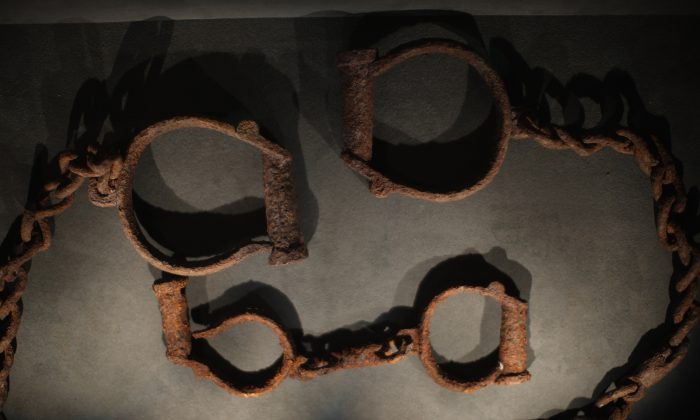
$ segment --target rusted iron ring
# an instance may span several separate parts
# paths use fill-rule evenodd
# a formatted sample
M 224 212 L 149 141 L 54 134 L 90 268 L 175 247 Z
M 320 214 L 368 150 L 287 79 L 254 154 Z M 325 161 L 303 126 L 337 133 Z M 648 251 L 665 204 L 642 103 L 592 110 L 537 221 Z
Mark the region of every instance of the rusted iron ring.
M 382 58 L 377 59 L 377 51 L 373 49 L 365 49 L 348 51 L 338 54 L 337 65 L 341 73 L 343 101 L 344 149 L 342 155 L 345 162 L 355 171 L 369 180 L 370 190 L 376 197 L 385 197 L 392 192 L 432 201 L 443 202 L 460 200 L 480 190 L 490 183 L 498 172 L 504 160 L 512 130 L 511 107 L 504 84 L 493 68 L 480 56 L 463 44 L 451 41 L 431 40 L 402 45 Z M 442 54 L 451 56 L 464 61 L 479 73 L 493 97 L 495 108 L 497 112 L 498 138 L 495 143 L 495 152 L 489 163 L 489 168 L 481 179 L 462 189 L 445 192 L 432 191 L 413 187 L 393 181 L 371 165 L 373 142 L 373 84 L 375 79 L 404 61 L 426 54 Z
M 440 293 L 433 298 L 423 314 L 420 326 L 418 330 L 419 338 L 419 347 L 418 352 L 421 361 L 431 377 L 440 385 L 451 390 L 466 393 L 474 392 L 495 382 L 501 384 L 512 384 L 524 382 L 530 380 L 530 373 L 526 370 L 527 356 L 526 350 L 527 338 L 526 324 L 527 320 L 527 303 L 506 294 L 504 286 L 498 282 L 491 282 L 487 288 L 480 287 L 460 286 L 450 288 Z M 451 377 L 441 369 L 440 364 L 436 361 L 433 349 L 430 342 L 430 324 L 436 308 L 439 304 L 448 298 L 461 293 L 474 293 L 494 299 L 500 303 L 502 312 L 500 343 L 498 348 L 499 358 L 498 364 L 492 367 L 488 373 L 480 378 L 468 381 L 461 380 Z
M 290 338 L 278 323 L 267 317 L 256 313 L 247 312 L 228 318 L 217 326 L 192 333 L 193 339 L 205 339 L 213 337 L 236 325 L 253 322 L 263 325 L 271 329 L 276 335 L 282 350 L 282 356 L 274 363 L 263 371 L 263 379 L 257 385 L 240 384 L 231 379 L 225 380 L 210 371 L 210 377 L 214 382 L 223 387 L 232 394 L 245 397 L 257 396 L 272 390 L 280 384 L 289 374 L 293 367 L 295 359 L 294 350 Z
M 302 234 L 298 226 L 294 189 L 291 172 L 291 156 L 288 151 L 261 136 L 256 123 L 249 121 L 242 121 L 237 128 L 225 123 L 200 117 L 178 117 L 156 123 L 140 132 L 134 139 L 128 150 L 119 178 L 117 197 L 117 203 L 120 219 L 127 238 L 132 242 L 139 254 L 153 266 L 164 271 L 185 276 L 199 276 L 214 273 L 236 264 L 246 257 L 261 252 L 270 252 L 269 262 L 274 265 L 283 264 L 305 258 L 307 253 Z M 259 149 L 263 156 L 263 178 L 267 225 L 267 232 L 271 242 L 252 242 L 232 251 L 203 260 L 191 261 L 177 260 L 165 254 L 149 243 L 139 225 L 133 207 L 132 196 L 135 172 L 139 160 L 148 145 L 161 135 L 183 128 L 203 128 L 213 130 L 242 141 Z

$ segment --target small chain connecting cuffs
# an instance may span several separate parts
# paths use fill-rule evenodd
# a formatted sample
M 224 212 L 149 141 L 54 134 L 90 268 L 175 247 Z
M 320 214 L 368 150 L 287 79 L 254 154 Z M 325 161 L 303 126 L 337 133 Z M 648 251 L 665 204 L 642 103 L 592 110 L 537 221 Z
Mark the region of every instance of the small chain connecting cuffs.
M 459 285 L 449 288 L 435 295 L 422 313 L 418 314 L 419 308 L 414 308 L 419 324 L 396 331 L 384 330 L 379 340 L 365 345 L 344 346 L 327 352 L 309 352 L 271 315 L 264 315 L 259 308 L 249 309 L 228 317 L 217 324 L 201 331 L 192 332 L 189 323 L 189 311 L 185 291 L 188 279 L 184 277 L 171 278 L 165 273 L 166 281 L 156 282 L 153 288 L 158 300 L 163 321 L 163 328 L 166 344 L 166 355 L 173 363 L 190 367 L 197 376 L 210 380 L 233 395 L 247 397 L 254 397 L 270 391 L 288 377 L 305 380 L 339 370 L 397 363 L 410 354 L 418 355 L 426 370 L 436 383 L 454 391 L 470 393 L 491 384 L 508 385 L 525 382 L 531 378 L 526 368 L 527 325 L 527 303 L 505 293 L 505 287 L 496 280 L 485 287 Z M 435 358 L 430 341 L 430 323 L 437 305 L 449 297 L 460 293 L 473 293 L 494 299 L 500 303 L 502 311 L 501 335 L 496 364 L 480 377 L 471 379 L 455 378 L 445 372 Z M 271 329 L 277 336 L 283 352 L 281 358 L 271 366 L 255 374 L 242 371 L 234 367 L 227 369 L 216 369 L 204 358 L 198 356 L 192 345 L 207 346 L 204 340 L 215 336 L 234 326 L 250 322 L 258 323 Z

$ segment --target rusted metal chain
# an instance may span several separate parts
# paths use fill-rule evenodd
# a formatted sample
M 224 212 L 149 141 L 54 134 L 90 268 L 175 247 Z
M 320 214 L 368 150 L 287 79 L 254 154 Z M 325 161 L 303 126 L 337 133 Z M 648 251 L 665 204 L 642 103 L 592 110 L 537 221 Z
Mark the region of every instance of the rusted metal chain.
M 527 303 L 505 293 L 505 286 L 495 281 L 484 287 L 461 285 L 447 289 L 434 296 L 420 316 L 418 325 L 387 333 L 381 340 L 364 345 L 346 346 L 321 353 L 304 351 L 302 346 L 280 323 L 252 308 L 227 318 L 204 330 L 192 332 L 189 323 L 189 310 L 185 293 L 188 278 L 168 275 L 166 280 L 156 282 L 153 288 L 159 303 L 166 346 L 166 357 L 174 363 L 191 368 L 197 377 L 210 380 L 234 396 L 254 397 L 273 390 L 287 377 L 304 380 L 309 380 L 318 376 L 341 370 L 397 363 L 411 354 L 417 355 L 433 380 L 441 386 L 459 392 L 470 393 L 491 384 L 508 385 L 523 383 L 531 378 L 526 368 L 527 358 L 526 350 L 527 342 Z M 498 349 L 498 359 L 486 374 L 472 379 L 457 378 L 448 374 L 436 360 L 430 341 L 430 322 L 437 306 L 447 298 L 460 293 L 475 293 L 499 301 L 502 309 L 501 337 Z M 277 335 L 282 351 L 282 357 L 271 366 L 258 372 L 245 372 L 234 367 L 225 372 L 210 365 L 208 360 L 199 357 L 194 349 L 197 344 L 204 345 L 202 341 L 215 336 L 234 326 L 250 322 L 259 323 L 269 328 Z
M 515 126 L 513 140 L 533 140 L 545 148 L 557 150 L 570 149 L 582 156 L 588 156 L 607 147 L 620 153 L 633 156 L 643 173 L 649 177 L 654 204 L 657 235 L 663 247 L 681 262 L 681 270 L 675 283 L 668 309 L 670 316 L 664 321 L 668 331 L 663 341 L 657 343 L 654 351 L 628 374 L 616 381 L 617 387 L 599 397 L 595 402 L 596 407 L 601 408 L 609 406 L 613 408 L 609 415 L 610 419 L 622 419 L 628 416 L 634 403 L 643 397 L 647 389 L 657 383 L 682 361 L 687 352 L 689 332 L 696 326 L 700 315 L 700 308 L 695 300 L 698 292 L 698 277 L 700 273 L 700 253 L 691 241 L 681 222 L 687 201 L 687 195 L 678 163 L 666 146 L 655 136 L 651 135 L 648 139 L 628 128 L 620 128 L 612 135 L 595 134 L 576 137 L 563 128 L 553 125 L 542 127 L 526 113 L 514 113 Z
M 0 265 L 0 291 L 11 290 L 0 304 L 0 319 L 11 317 L 0 338 L 0 408 L 5 404 L 9 388 L 9 372 L 14 360 L 16 345 L 16 337 L 21 317 L 21 297 L 27 286 L 28 275 L 24 265 L 41 252 L 47 250 L 50 246 L 52 238 L 50 223 L 51 219 L 67 210 L 73 203 L 75 193 L 86 178 L 100 186 L 98 191 L 109 199 L 112 179 L 116 178 L 113 169 L 119 167 L 120 157 L 97 152 L 97 147 L 91 146 L 82 157 L 70 150 L 59 154 L 44 172 L 47 178 L 42 180 L 42 189 L 37 203 L 23 213 L 20 227 L 19 252 Z

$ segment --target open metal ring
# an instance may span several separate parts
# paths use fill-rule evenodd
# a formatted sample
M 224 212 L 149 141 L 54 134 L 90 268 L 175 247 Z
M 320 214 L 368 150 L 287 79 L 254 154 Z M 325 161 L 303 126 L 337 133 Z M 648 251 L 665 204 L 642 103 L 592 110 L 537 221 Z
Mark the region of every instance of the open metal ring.
M 269 367 L 253 374 L 263 377 L 256 384 L 236 383 L 230 378 L 224 379 L 212 372 L 209 368 L 200 363 L 201 367 L 192 367 L 196 369 L 205 369 L 209 371 L 208 377 L 231 394 L 246 397 L 257 396 L 272 390 L 280 384 L 289 374 L 293 366 L 295 358 L 294 350 L 289 337 L 279 324 L 267 317 L 256 313 L 244 313 L 228 318 L 214 327 L 192 333 L 193 339 L 205 339 L 213 337 L 236 325 L 253 322 L 263 325 L 271 329 L 278 338 L 282 351 L 281 357 Z
M 493 68 L 488 65 L 485 60 L 462 44 L 451 41 L 431 40 L 417 43 L 405 44 L 382 58 L 377 59 L 377 51 L 373 49 L 354 50 L 340 53 L 337 59 L 337 65 L 340 71 L 343 96 L 344 149 L 342 156 L 346 163 L 355 171 L 369 180 L 371 192 L 378 197 L 385 197 L 391 193 L 397 193 L 431 201 L 443 202 L 460 200 L 480 190 L 490 183 L 498 172 L 504 160 L 512 130 L 511 107 L 504 84 Z M 426 54 L 442 54 L 451 56 L 466 62 L 470 67 L 476 70 L 483 79 L 494 100 L 494 106 L 498 113 L 497 117 L 499 132 L 494 154 L 490 159 L 488 170 L 480 180 L 459 190 L 440 192 L 416 188 L 393 181 L 371 165 L 373 141 L 373 80 L 406 60 Z
M 305 258 L 308 254 L 303 237 L 298 225 L 295 197 L 291 171 L 291 156 L 288 151 L 261 136 L 256 123 L 249 121 L 242 121 L 237 128 L 225 123 L 200 117 L 177 117 L 156 123 L 143 130 L 135 137 L 128 150 L 119 179 L 117 194 L 117 203 L 120 219 L 125 233 L 140 255 L 152 265 L 160 270 L 184 276 L 200 276 L 214 273 L 236 264 L 248 256 L 261 252 L 270 252 L 269 262 L 274 265 L 283 264 Z M 165 254 L 148 242 L 138 223 L 133 207 L 133 187 L 136 168 L 140 158 L 148 145 L 158 137 L 175 130 L 184 128 L 203 128 L 213 130 L 242 141 L 259 149 L 263 156 L 263 177 L 267 227 L 267 232 L 271 242 L 252 242 L 232 251 L 203 260 L 192 261 L 176 260 Z
M 526 371 L 527 355 L 526 349 L 527 339 L 527 304 L 514 297 L 507 295 L 504 286 L 499 282 L 491 282 L 487 288 L 480 287 L 460 286 L 450 288 L 435 296 L 424 311 L 418 331 L 419 337 L 419 346 L 418 351 L 421 362 L 435 382 L 444 387 L 459 392 L 470 393 L 489 385 L 495 382 L 499 384 L 509 384 L 520 383 L 530 380 L 530 374 Z M 500 303 L 502 314 L 498 364 L 492 367 L 488 373 L 480 378 L 469 380 L 453 378 L 443 371 L 435 356 L 430 340 L 430 324 L 436 308 L 439 304 L 448 298 L 461 293 L 474 293 L 494 299 Z

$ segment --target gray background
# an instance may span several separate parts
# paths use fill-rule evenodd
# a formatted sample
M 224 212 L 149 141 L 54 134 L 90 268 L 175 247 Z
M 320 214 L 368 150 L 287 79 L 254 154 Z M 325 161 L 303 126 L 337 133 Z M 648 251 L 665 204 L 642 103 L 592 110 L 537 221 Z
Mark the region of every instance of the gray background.
M 291 323 L 314 335 L 345 327 L 357 329 L 395 307 L 411 305 L 420 283 L 442 262 L 475 253 L 510 277 L 530 304 L 529 383 L 512 387 L 490 387 L 471 395 L 456 394 L 433 384 L 416 357 L 393 366 L 340 372 L 310 382 L 286 381 L 270 394 L 257 399 L 237 399 L 165 359 L 158 308 L 150 286 L 160 275 L 141 260 L 123 235 L 115 210 L 90 206 L 83 188 L 71 210 L 57 219 L 55 244 L 32 264 L 6 414 L 10 419 L 23 418 L 398 418 L 475 418 L 524 419 L 550 415 L 587 403 L 609 371 L 624 364 L 643 334 L 662 323 L 672 262 L 656 238 L 648 183 L 631 158 L 606 151 L 585 159 L 570 152 L 545 150 L 530 142 L 512 142 L 501 172 L 484 191 L 456 203 L 436 204 L 403 197 L 373 198 L 364 181 L 342 164 L 338 81 L 333 62 L 335 53 L 353 45 L 356 18 L 331 18 L 215 20 L 124 23 L 0 26 L 0 189 L 0 225 L 5 232 L 24 206 L 36 144 L 44 144 L 51 156 L 66 147 L 68 140 L 100 131 L 128 139 L 140 126 L 173 113 L 202 113 L 233 122 L 248 115 L 259 121 L 268 135 L 293 153 L 299 212 L 311 255 L 302 264 L 271 268 L 263 254 L 216 275 L 192 279 L 187 294 L 191 307 L 210 313 L 253 291 L 269 297 Z M 680 17 L 545 17 L 476 16 L 470 44 L 489 51 L 493 62 L 503 68 L 508 43 L 531 68 L 543 67 L 563 83 L 582 72 L 602 80 L 614 68 L 628 73 L 647 111 L 667 119 L 674 152 L 684 163 L 686 185 L 700 185 L 698 81 L 697 19 Z M 242 229 L 250 236 L 261 234 L 254 215 L 261 205 L 260 157 L 246 146 L 202 130 L 188 130 L 158 140 L 144 157 L 137 172 L 136 191 L 143 200 L 139 211 L 150 234 L 165 246 L 188 255 L 230 245 L 226 239 Z M 447 142 L 477 128 L 488 112 L 488 100 L 477 77 L 462 64 L 429 56 L 402 66 L 378 81 L 375 135 L 395 143 Z M 498 341 L 498 308 L 477 298 L 456 297 L 439 309 L 433 345 L 444 357 L 465 362 L 488 353 Z M 696 347 L 684 363 L 637 405 L 633 418 L 657 418 L 668 408 L 680 419 L 700 393 L 690 379 L 700 360 Z M 279 353 L 273 336 L 261 327 L 241 327 L 212 342 L 232 363 L 247 369 L 268 365 Z M 403 29 L 377 43 L 381 53 L 405 41 L 428 36 L 462 38 L 439 26 L 425 24 Z M 97 130 L 100 86 L 126 110 Z M 592 101 L 582 100 L 587 126 L 594 126 L 601 113 Z M 69 126 L 71 110 L 91 110 L 80 126 Z M 572 117 L 553 106 L 552 120 L 562 122 Z

